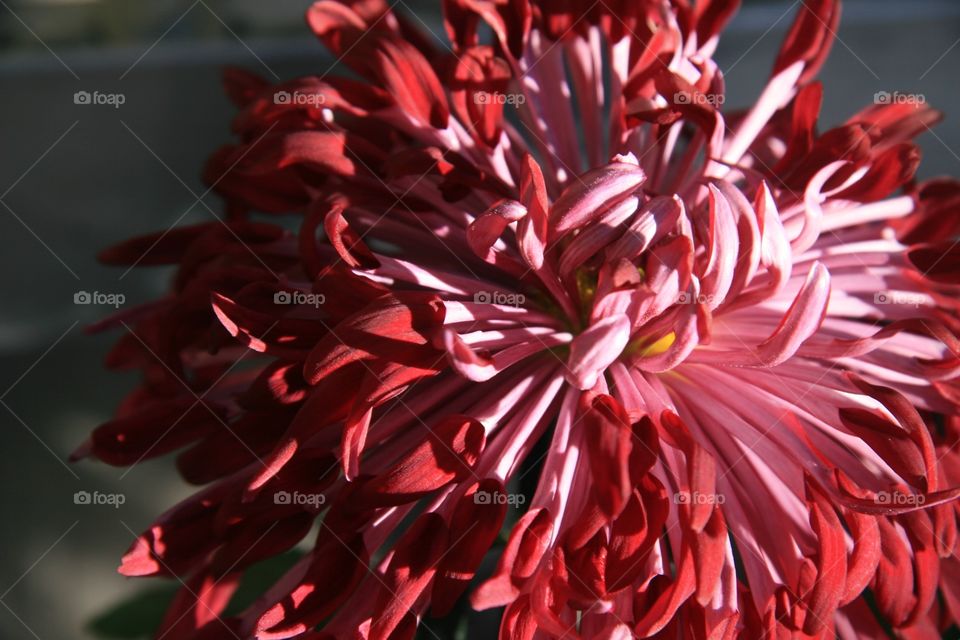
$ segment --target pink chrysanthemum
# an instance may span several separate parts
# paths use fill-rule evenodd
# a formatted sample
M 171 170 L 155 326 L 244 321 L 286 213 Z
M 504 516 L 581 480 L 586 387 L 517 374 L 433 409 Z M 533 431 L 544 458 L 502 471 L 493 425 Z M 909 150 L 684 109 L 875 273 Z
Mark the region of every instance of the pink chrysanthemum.
M 500 638 L 881 638 L 889 629 L 906 638 L 933 638 L 960 618 L 958 543 L 958 284 L 960 184 L 949 180 L 913 183 L 919 153 L 910 140 L 939 117 L 923 104 L 875 105 L 828 132 L 816 130 L 822 88 L 814 81 L 839 18 L 838 1 L 804 1 L 761 96 L 744 113 L 723 109 L 723 77 L 712 57 L 720 30 L 738 4 L 726 1 L 445 0 L 450 51 L 438 50 L 384 0 L 324 1 L 308 11 L 310 27 L 355 74 L 301 78 L 275 87 L 242 71 L 228 73 L 228 91 L 241 110 L 233 126 L 241 142 L 214 155 L 207 177 L 227 202 L 226 219 L 127 242 L 105 253 L 106 262 L 179 265 L 170 296 L 117 318 L 129 330 L 110 357 L 111 365 L 143 369 L 146 381 L 78 453 L 120 466 L 176 451 L 183 478 L 206 488 L 160 517 L 125 555 L 120 572 L 130 576 L 175 575 L 187 581 L 157 636 L 168 638 L 411 638 L 422 618 L 446 615 L 463 595 L 475 609 L 504 607 Z M 316 526 L 312 551 L 245 612 L 223 616 L 244 569 L 299 543 Z M 519 493 L 519 479 L 536 480 L 535 492 Z

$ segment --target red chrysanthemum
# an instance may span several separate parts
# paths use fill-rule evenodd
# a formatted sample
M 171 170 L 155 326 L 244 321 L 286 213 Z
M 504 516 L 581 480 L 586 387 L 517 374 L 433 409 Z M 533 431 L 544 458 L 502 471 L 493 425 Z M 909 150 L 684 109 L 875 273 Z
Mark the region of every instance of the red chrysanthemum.
M 743 113 L 724 109 L 723 77 L 711 55 L 736 2 L 672 0 L 444 0 L 449 51 L 440 50 L 383 0 L 320 1 L 309 10 L 309 26 L 353 75 L 305 77 L 277 86 L 236 70 L 227 75 L 228 92 L 241 110 L 233 125 L 240 142 L 215 153 L 206 176 L 227 203 L 225 219 L 133 240 L 103 254 L 109 264 L 178 265 L 168 297 L 115 318 L 128 329 L 110 357 L 111 366 L 142 369 L 146 381 L 78 452 L 118 466 L 175 451 L 183 478 L 206 488 L 159 518 L 124 556 L 120 572 L 130 576 L 175 575 L 186 581 L 157 636 L 176 639 L 411 638 L 422 618 L 446 615 L 463 595 L 475 609 L 505 607 L 499 636 L 512 639 L 745 638 L 933 638 L 960 618 L 960 569 L 957 528 L 960 343 L 958 339 L 960 184 L 950 180 L 914 183 L 919 154 L 911 140 L 939 117 L 919 100 L 871 106 L 829 132 L 816 129 L 822 89 L 813 79 L 827 54 L 840 12 L 836 0 L 804 1 L 760 97 Z M 230 618 L 223 614 L 246 568 L 299 542 L 317 527 L 313 550 L 252 606 Z M 535 492 L 521 493 L 519 479 L 536 479 Z

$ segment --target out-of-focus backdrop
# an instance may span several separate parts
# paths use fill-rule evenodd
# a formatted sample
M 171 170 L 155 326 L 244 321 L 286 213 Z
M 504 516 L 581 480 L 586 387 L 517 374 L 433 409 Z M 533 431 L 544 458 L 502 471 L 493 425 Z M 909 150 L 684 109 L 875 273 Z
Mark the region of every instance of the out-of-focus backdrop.
M 91 621 L 133 592 L 155 589 L 148 583 L 130 584 L 115 571 L 120 555 L 151 518 L 187 493 L 167 460 L 145 462 L 125 471 L 88 463 L 70 464 L 66 458 L 87 432 L 104 420 L 136 380 L 102 371 L 101 362 L 114 336 L 86 336 L 83 327 L 111 311 L 113 302 L 129 306 L 158 296 L 170 274 L 161 271 L 104 269 L 94 261 L 97 250 L 130 236 L 206 219 L 219 207 L 198 176 L 207 154 L 228 139 L 232 108 L 222 94 L 219 75 L 223 65 L 240 65 L 274 79 L 328 71 L 333 61 L 307 31 L 302 16 L 310 0 L 154 0 L 0 0 L 0 239 L 4 266 L 0 271 L 0 507 L 0 637 L 51 640 L 123 636 L 110 618 L 92 626 Z M 954 0 L 849 0 L 831 59 L 824 70 L 826 124 L 836 124 L 887 91 L 922 98 L 946 111 L 947 120 L 921 140 L 925 158 L 920 175 L 960 174 L 960 87 L 955 74 L 960 61 L 960 4 Z M 728 83 L 728 108 L 748 106 L 766 79 L 781 39 L 802 0 L 747 3 L 721 42 L 718 58 Z M 438 38 L 443 35 L 437 0 L 398 0 L 396 9 L 415 13 Z M 140 602 L 136 615 L 147 618 L 165 592 Z M 113 496 L 112 504 L 84 504 L 86 495 Z M 115 97 L 100 105 L 95 95 Z

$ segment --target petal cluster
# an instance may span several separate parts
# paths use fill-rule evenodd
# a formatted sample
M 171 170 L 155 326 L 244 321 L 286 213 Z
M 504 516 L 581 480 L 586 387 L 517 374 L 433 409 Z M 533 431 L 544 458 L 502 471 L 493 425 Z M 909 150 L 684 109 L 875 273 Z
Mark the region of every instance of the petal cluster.
M 178 576 L 185 582 L 157 637 L 208 640 L 224 638 L 401 639 L 459 607 L 502 608 L 501 639 L 754 638 L 929 638 L 960 620 L 957 498 L 960 494 L 960 339 L 958 256 L 960 182 L 915 182 L 919 151 L 911 140 L 940 117 L 924 104 L 873 105 L 826 132 L 817 127 L 823 91 L 816 81 L 841 13 L 836 0 L 806 0 L 798 11 L 763 91 L 746 110 L 727 109 L 723 74 L 711 57 L 736 1 L 443 0 L 448 45 L 422 37 L 416 17 L 395 12 L 384 0 L 320 0 L 307 13 L 308 25 L 351 74 L 302 77 L 279 85 L 231 69 L 225 85 L 240 111 L 232 125 L 238 141 L 212 155 L 206 177 L 226 202 L 225 219 L 133 240 L 103 252 L 109 264 L 176 265 L 169 295 L 104 323 L 128 329 L 108 358 L 112 367 L 141 370 L 144 382 L 77 453 L 121 466 L 177 451 L 178 470 L 199 492 L 158 518 L 124 556 L 120 571 L 129 576 Z M 225 614 L 246 568 L 308 540 L 310 552 L 246 610 Z

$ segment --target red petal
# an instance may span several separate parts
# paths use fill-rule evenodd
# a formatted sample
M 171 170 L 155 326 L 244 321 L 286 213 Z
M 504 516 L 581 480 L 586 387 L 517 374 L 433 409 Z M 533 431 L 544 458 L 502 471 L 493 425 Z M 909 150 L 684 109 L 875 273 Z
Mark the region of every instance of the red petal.
M 866 202 L 873 202 L 890 196 L 913 179 L 919 166 L 921 157 L 919 149 L 913 143 L 902 143 L 882 152 L 872 160 L 869 170 L 860 180 L 849 188 L 831 197 Z
M 495 55 L 493 48 L 488 46 L 478 46 L 466 49 L 463 54 L 457 57 L 450 81 L 451 96 L 454 107 L 460 119 L 474 135 L 479 142 L 491 148 L 498 144 L 503 128 L 504 103 L 498 99 L 491 99 L 491 96 L 501 96 L 507 93 L 512 73 L 508 63 Z
M 785 153 L 773 171 L 778 174 L 784 174 L 806 155 L 810 152 L 813 146 L 817 120 L 822 106 L 823 88 L 821 82 L 812 82 L 801 89 L 793 101 L 791 130 L 792 135 Z
M 310 630 L 325 619 L 353 594 L 353 590 L 366 574 L 367 566 L 367 555 L 361 539 L 357 537 L 347 541 L 338 538 L 327 529 L 320 534 L 322 540 L 311 554 L 311 561 L 298 585 L 285 597 L 267 610 L 257 621 L 256 637 L 262 639 L 276 639 L 293 637 Z
M 606 577 L 608 592 L 614 592 L 632 585 L 646 568 L 643 560 L 659 539 L 670 510 L 665 488 L 652 476 L 647 476 L 640 484 L 624 510 L 614 522 L 611 531 Z
M 939 283 L 954 284 L 960 284 L 960 247 L 950 239 L 937 244 L 921 245 L 910 250 L 907 255 L 911 263 L 926 277 Z
M 506 547 L 500 557 L 497 569 L 492 577 L 479 586 L 471 597 L 471 602 L 476 611 L 505 605 L 515 600 L 519 593 L 519 586 L 532 576 L 541 561 L 549 546 L 553 529 L 553 520 L 548 510 L 541 508 L 530 510 L 522 516 L 513 529 Z
M 180 589 L 167 610 L 163 621 L 157 631 L 157 637 L 186 638 L 209 637 L 194 635 L 206 626 L 219 627 L 225 637 L 229 637 L 230 630 L 234 628 L 234 622 L 222 620 L 220 616 L 226 608 L 239 584 L 241 573 L 234 573 L 217 579 L 202 571 L 190 580 Z
M 371 47 L 359 46 L 357 56 L 366 54 L 372 57 L 369 63 L 389 94 L 393 96 L 402 110 L 437 129 L 446 129 L 449 117 L 449 109 L 444 88 L 426 59 L 414 46 L 400 39 L 383 38 L 378 41 L 369 40 Z
M 357 173 L 354 161 L 347 157 L 347 153 L 358 151 L 370 152 L 373 148 L 369 143 L 365 144 L 358 139 L 351 139 L 348 145 L 347 134 L 337 132 L 315 131 L 299 131 L 292 133 L 271 133 L 259 140 L 257 153 L 245 154 L 241 152 L 232 171 L 245 176 L 272 173 L 288 167 L 299 165 L 315 169 L 324 174 L 335 174 L 345 176 L 353 176 Z
M 631 484 L 629 460 L 633 445 L 633 438 L 629 417 L 621 405 L 611 396 L 586 393 L 581 396 L 580 405 L 581 419 L 588 446 L 588 451 L 593 480 L 593 492 L 601 508 L 611 519 L 621 512 L 631 494 Z
M 223 427 L 226 414 L 221 407 L 209 407 L 192 396 L 188 397 L 161 399 L 149 405 L 140 407 L 134 414 L 108 422 L 95 429 L 91 437 L 91 454 L 102 461 L 115 466 L 125 466 L 166 454 L 198 440 Z
M 232 66 L 224 69 L 223 74 L 223 83 L 227 94 L 235 105 L 242 108 L 250 102 L 262 91 L 270 86 L 269 82 L 259 76 L 241 68 Z
M 351 228 L 344 214 L 347 203 L 341 200 L 325 206 L 324 223 L 324 229 L 331 244 L 346 264 L 353 268 L 373 269 L 380 266 L 373 254 L 364 243 L 361 235 Z
M 518 60 L 522 57 L 528 33 L 531 27 L 532 13 L 529 0 L 505 0 L 493 2 L 486 0 L 443 0 L 443 6 L 446 28 L 450 39 L 458 49 L 477 44 L 478 40 L 477 26 L 478 18 L 483 19 L 496 35 L 502 47 Z
M 880 527 L 882 550 L 876 576 L 871 586 L 876 597 L 878 608 L 885 618 L 895 627 L 900 626 L 908 617 L 915 604 L 914 587 L 914 574 L 909 550 L 892 522 L 884 517 L 877 520 Z
M 549 229 L 548 222 L 549 205 L 544 177 L 540 166 L 528 152 L 524 157 L 521 169 L 521 199 L 528 211 L 527 215 L 518 222 L 517 235 L 522 255 L 529 266 L 536 271 L 543 267 Z
M 119 572 L 126 576 L 167 575 L 180 575 L 191 571 L 220 541 L 214 527 L 214 522 L 217 510 L 230 489 L 229 485 L 220 483 L 192 496 L 161 516 L 144 534 L 140 535 L 123 557 Z
M 196 243 L 201 242 L 209 244 L 222 237 L 221 231 L 226 231 L 220 223 L 213 222 L 174 228 L 166 232 L 160 232 L 131 239 L 102 251 L 97 258 L 106 265 L 130 265 L 135 263 L 142 266 L 177 264 Z M 232 222 L 227 226 L 247 242 L 254 244 L 276 240 L 282 236 L 282 230 L 272 225 L 241 223 Z
M 449 528 L 450 547 L 441 562 L 432 592 L 431 614 L 438 618 L 446 615 L 469 585 L 484 558 L 499 534 L 508 508 L 506 504 L 493 501 L 476 501 L 477 492 L 485 492 L 491 496 L 505 493 L 505 487 L 496 478 L 482 481 L 466 492 L 457 505 L 451 517 Z
M 854 548 L 849 560 L 843 597 L 840 604 L 843 606 L 858 598 L 873 578 L 880 560 L 881 550 L 880 530 L 875 517 L 850 511 L 845 516 L 854 541 Z
M 498 640 L 533 640 L 539 630 L 529 602 L 529 596 L 525 595 L 518 598 L 507 607 L 502 618 Z
M 430 430 L 424 442 L 389 469 L 371 480 L 359 494 L 358 499 L 365 499 L 378 506 L 398 505 L 417 500 L 457 479 L 462 479 L 470 474 L 485 445 L 485 431 L 483 425 L 475 419 L 465 416 L 451 416 L 442 420 Z
M 692 537 L 691 545 L 697 576 L 697 586 L 696 599 L 702 606 L 707 607 L 714 595 L 720 582 L 721 572 L 726 560 L 726 549 L 728 538 L 727 528 L 721 509 L 717 508 L 713 513 L 704 530 Z
M 840 2 L 836 0 L 808 0 L 802 3 L 802 7 L 783 43 L 774 68 L 774 73 L 778 73 L 798 61 L 805 61 L 805 68 L 799 82 L 803 85 L 815 76 L 829 54 L 838 27 L 840 16 Z
M 304 512 L 281 518 L 273 517 L 268 521 L 256 520 L 238 526 L 239 530 L 229 536 L 215 554 L 211 562 L 211 568 L 218 576 L 234 569 L 242 569 L 262 560 L 276 556 L 290 549 L 304 538 L 309 532 L 316 516 L 312 513 Z
M 678 609 L 696 590 L 696 576 L 692 554 L 688 548 L 681 551 L 676 577 L 657 598 L 634 627 L 635 633 L 642 638 L 653 636 L 670 623 Z M 658 578 L 655 580 L 666 580 L 666 578 Z
M 438 514 L 428 513 L 418 519 L 404 535 L 398 544 L 383 579 L 383 585 L 374 608 L 369 640 L 387 640 L 408 613 L 416 614 L 412 610 L 420 596 L 429 586 L 437 570 L 437 564 L 447 549 L 448 535 L 446 523 Z
M 383 358 L 392 362 L 405 363 L 411 366 L 427 361 L 437 362 L 441 353 L 431 347 L 433 337 L 442 325 L 445 309 L 439 298 L 429 293 L 409 293 L 387 294 L 372 302 L 365 308 L 339 324 L 311 352 L 305 364 L 305 378 L 312 385 L 349 363 L 371 358 Z
M 813 495 L 810 501 L 810 522 L 819 547 L 816 556 L 816 580 L 810 592 L 805 598 L 809 611 L 804 622 L 804 632 L 815 635 L 830 627 L 829 621 L 838 607 L 846 587 L 847 559 L 845 533 L 833 508 L 825 497 L 818 495 Z
M 857 408 L 840 408 L 839 413 L 841 421 L 852 433 L 863 440 L 906 481 L 912 485 L 926 490 L 926 471 L 922 455 L 903 428 L 882 415 L 868 410 Z
M 691 493 L 702 497 L 715 495 L 716 483 L 716 463 L 714 457 L 694 440 L 685 424 L 673 413 L 665 411 L 660 419 L 668 434 L 674 438 L 686 457 L 688 481 Z M 688 500 L 690 515 L 690 526 L 693 531 L 698 532 L 702 531 L 711 517 L 716 501 L 706 499 Z
M 467 228 L 467 241 L 472 251 L 483 260 L 517 276 L 521 276 L 527 269 L 519 262 L 494 246 L 508 226 L 527 215 L 527 210 L 522 204 L 514 200 L 505 199 L 496 203 L 486 211 L 476 218 Z

